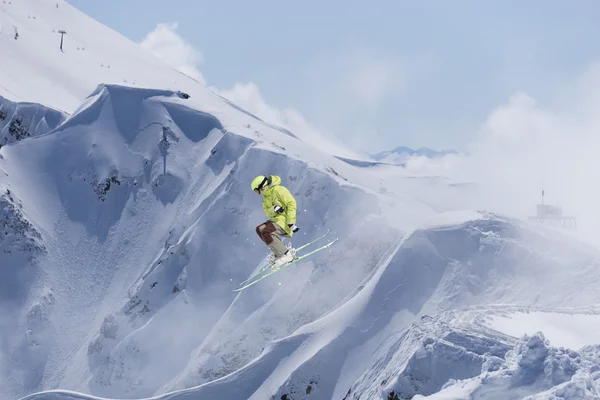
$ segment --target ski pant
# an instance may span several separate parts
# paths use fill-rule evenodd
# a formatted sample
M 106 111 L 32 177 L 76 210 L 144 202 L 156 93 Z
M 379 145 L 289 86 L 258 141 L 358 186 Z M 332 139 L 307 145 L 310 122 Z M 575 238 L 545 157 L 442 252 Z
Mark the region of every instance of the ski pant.
M 256 227 L 256 232 L 263 242 L 269 247 L 276 257 L 280 257 L 284 255 L 288 250 L 279 237 L 280 236 L 287 236 L 287 233 L 278 225 L 272 222 L 268 221 Z

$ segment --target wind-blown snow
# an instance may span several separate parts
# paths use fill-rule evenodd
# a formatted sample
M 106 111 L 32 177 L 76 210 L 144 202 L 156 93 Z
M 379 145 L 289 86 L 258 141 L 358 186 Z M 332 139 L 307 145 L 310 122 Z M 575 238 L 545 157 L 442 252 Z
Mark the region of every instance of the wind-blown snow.
M 573 349 L 579 349 L 587 345 L 594 345 L 598 343 L 598 333 L 600 330 L 600 315 L 592 314 L 578 314 L 547 312 L 521 312 L 504 316 L 499 316 L 489 325 L 494 329 L 513 336 L 533 335 L 538 331 L 543 331 L 547 339 L 551 341 L 554 345 L 566 347 Z

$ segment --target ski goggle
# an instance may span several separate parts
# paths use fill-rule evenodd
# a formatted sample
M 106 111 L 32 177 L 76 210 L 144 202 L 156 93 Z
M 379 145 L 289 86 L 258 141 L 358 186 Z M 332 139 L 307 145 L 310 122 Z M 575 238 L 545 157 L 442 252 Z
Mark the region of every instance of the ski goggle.
M 265 178 L 263 180 L 254 190 L 257 194 L 261 194 L 260 193 L 265 185 L 269 180 L 268 177 L 265 176 Z

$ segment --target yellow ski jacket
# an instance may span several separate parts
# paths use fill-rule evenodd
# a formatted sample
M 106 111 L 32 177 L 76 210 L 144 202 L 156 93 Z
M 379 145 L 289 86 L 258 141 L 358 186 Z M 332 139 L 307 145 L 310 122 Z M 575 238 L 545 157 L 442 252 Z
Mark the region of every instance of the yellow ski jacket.
M 263 197 L 262 204 L 264 211 L 269 220 L 275 223 L 284 229 L 287 234 L 291 237 L 293 233 L 287 224 L 294 224 L 296 221 L 296 213 L 297 209 L 296 200 L 288 189 L 283 186 L 280 186 L 281 178 L 275 175 L 270 175 L 269 177 L 271 181 L 269 185 L 262 190 Z M 274 208 L 275 204 L 284 208 L 283 213 L 275 213 Z

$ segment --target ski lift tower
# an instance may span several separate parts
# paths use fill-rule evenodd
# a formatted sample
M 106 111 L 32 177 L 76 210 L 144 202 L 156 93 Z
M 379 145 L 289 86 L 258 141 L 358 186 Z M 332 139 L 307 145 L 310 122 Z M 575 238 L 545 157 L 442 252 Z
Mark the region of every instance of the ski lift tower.
M 577 229 L 576 217 L 568 216 L 563 216 L 562 208 L 558 206 L 550 205 L 544 203 L 544 191 L 542 188 L 542 203 L 537 205 L 537 216 L 529 216 L 529 221 L 531 221 L 547 225 L 567 229 Z

